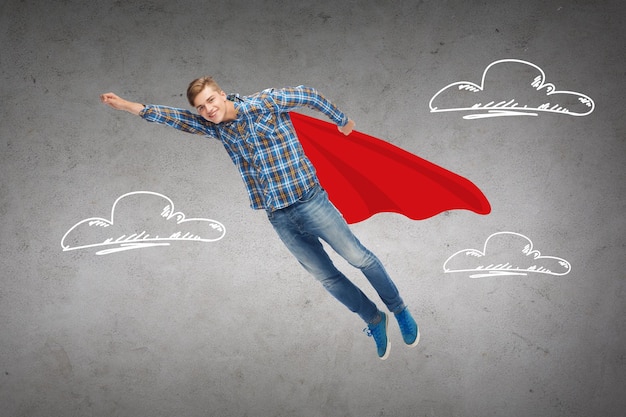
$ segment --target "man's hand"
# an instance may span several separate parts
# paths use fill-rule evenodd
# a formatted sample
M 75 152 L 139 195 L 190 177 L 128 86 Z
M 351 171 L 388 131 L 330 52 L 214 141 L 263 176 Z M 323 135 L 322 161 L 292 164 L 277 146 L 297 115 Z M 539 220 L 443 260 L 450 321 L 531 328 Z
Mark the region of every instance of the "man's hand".
M 349 119 L 347 124 L 342 127 L 339 127 L 338 125 L 338 130 L 342 133 L 347 136 L 348 135 L 353 131 L 355 124 L 355 123 L 353 120 Z
M 140 103 L 133 102 L 123 99 L 115 94 L 113 93 L 105 93 L 100 96 L 100 100 L 105 104 L 117 110 L 123 110 L 131 113 L 137 115 L 144 109 L 144 105 Z

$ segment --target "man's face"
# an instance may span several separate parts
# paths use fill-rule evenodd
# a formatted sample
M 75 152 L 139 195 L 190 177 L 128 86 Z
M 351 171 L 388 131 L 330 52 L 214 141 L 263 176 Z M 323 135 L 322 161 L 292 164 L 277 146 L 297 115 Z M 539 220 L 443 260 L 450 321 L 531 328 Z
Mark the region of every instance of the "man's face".
M 227 100 L 226 95 L 223 91 L 219 92 L 215 91 L 212 87 L 207 86 L 194 98 L 194 105 L 198 113 L 206 120 L 216 124 L 224 121 L 226 110 L 226 102 Z

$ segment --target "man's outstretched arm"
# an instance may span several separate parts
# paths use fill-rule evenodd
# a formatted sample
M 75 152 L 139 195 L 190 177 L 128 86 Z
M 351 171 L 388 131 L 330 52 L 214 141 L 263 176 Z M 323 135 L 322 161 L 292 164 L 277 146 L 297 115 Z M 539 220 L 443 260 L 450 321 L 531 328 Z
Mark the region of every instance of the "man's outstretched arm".
M 212 137 L 217 137 L 212 123 L 205 121 L 202 117 L 187 110 L 172 107 L 155 105 L 146 105 L 139 103 L 126 100 L 113 93 L 105 93 L 100 96 L 101 101 L 112 108 L 118 110 L 123 110 L 138 116 L 149 122 L 153 122 L 169 126 L 185 132 Z
M 120 97 L 113 93 L 105 93 L 100 96 L 101 101 L 105 104 L 117 110 L 122 110 L 126 111 L 135 115 L 139 115 L 145 106 L 143 104 L 126 100 Z

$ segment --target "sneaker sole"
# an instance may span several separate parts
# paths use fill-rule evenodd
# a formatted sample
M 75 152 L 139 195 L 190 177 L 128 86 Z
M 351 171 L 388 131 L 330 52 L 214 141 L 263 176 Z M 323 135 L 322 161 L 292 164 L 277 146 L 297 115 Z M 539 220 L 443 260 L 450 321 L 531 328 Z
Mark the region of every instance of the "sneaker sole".
M 420 340 L 420 336 L 421 334 L 418 328 L 418 332 L 416 338 L 414 342 L 410 344 L 407 344 L 408 347 L 412 348 L 418 345 L 418 344 Z
M 388 316 L 384 313 L 382 314 L 385 314 L 385 334 L 387 338 L 387 343 L 386 350 L 383 356 L 379 356 L 380 360 L 385 360 L 389 357 L 390 353 L 391 344 L 388 337 L 388 322 L 389 324 Z

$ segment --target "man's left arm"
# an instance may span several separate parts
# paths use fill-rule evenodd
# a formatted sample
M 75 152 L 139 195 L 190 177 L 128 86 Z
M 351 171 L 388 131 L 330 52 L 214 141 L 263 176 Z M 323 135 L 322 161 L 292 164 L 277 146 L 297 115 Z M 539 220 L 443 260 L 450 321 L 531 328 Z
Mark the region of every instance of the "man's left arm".
M 305 106 L 320 111 L 332 120 L 338 126 L 338 130 L 345 135 L 349 135 L 354 128 L 355 122 L 348 118 L 346 115 L 314 88 L 301 85 L 297 87 L 291 87 L 272 91 L 272 96 L 280 111 L 288 111 L 296 108 Z
M 354 120 L 348 119 L 348 123 L 346 125 L 342 126 L 338 126 L 338 130 L 342 133 L 347 136 L 348 135 L 353 131 L 355 124 Z

